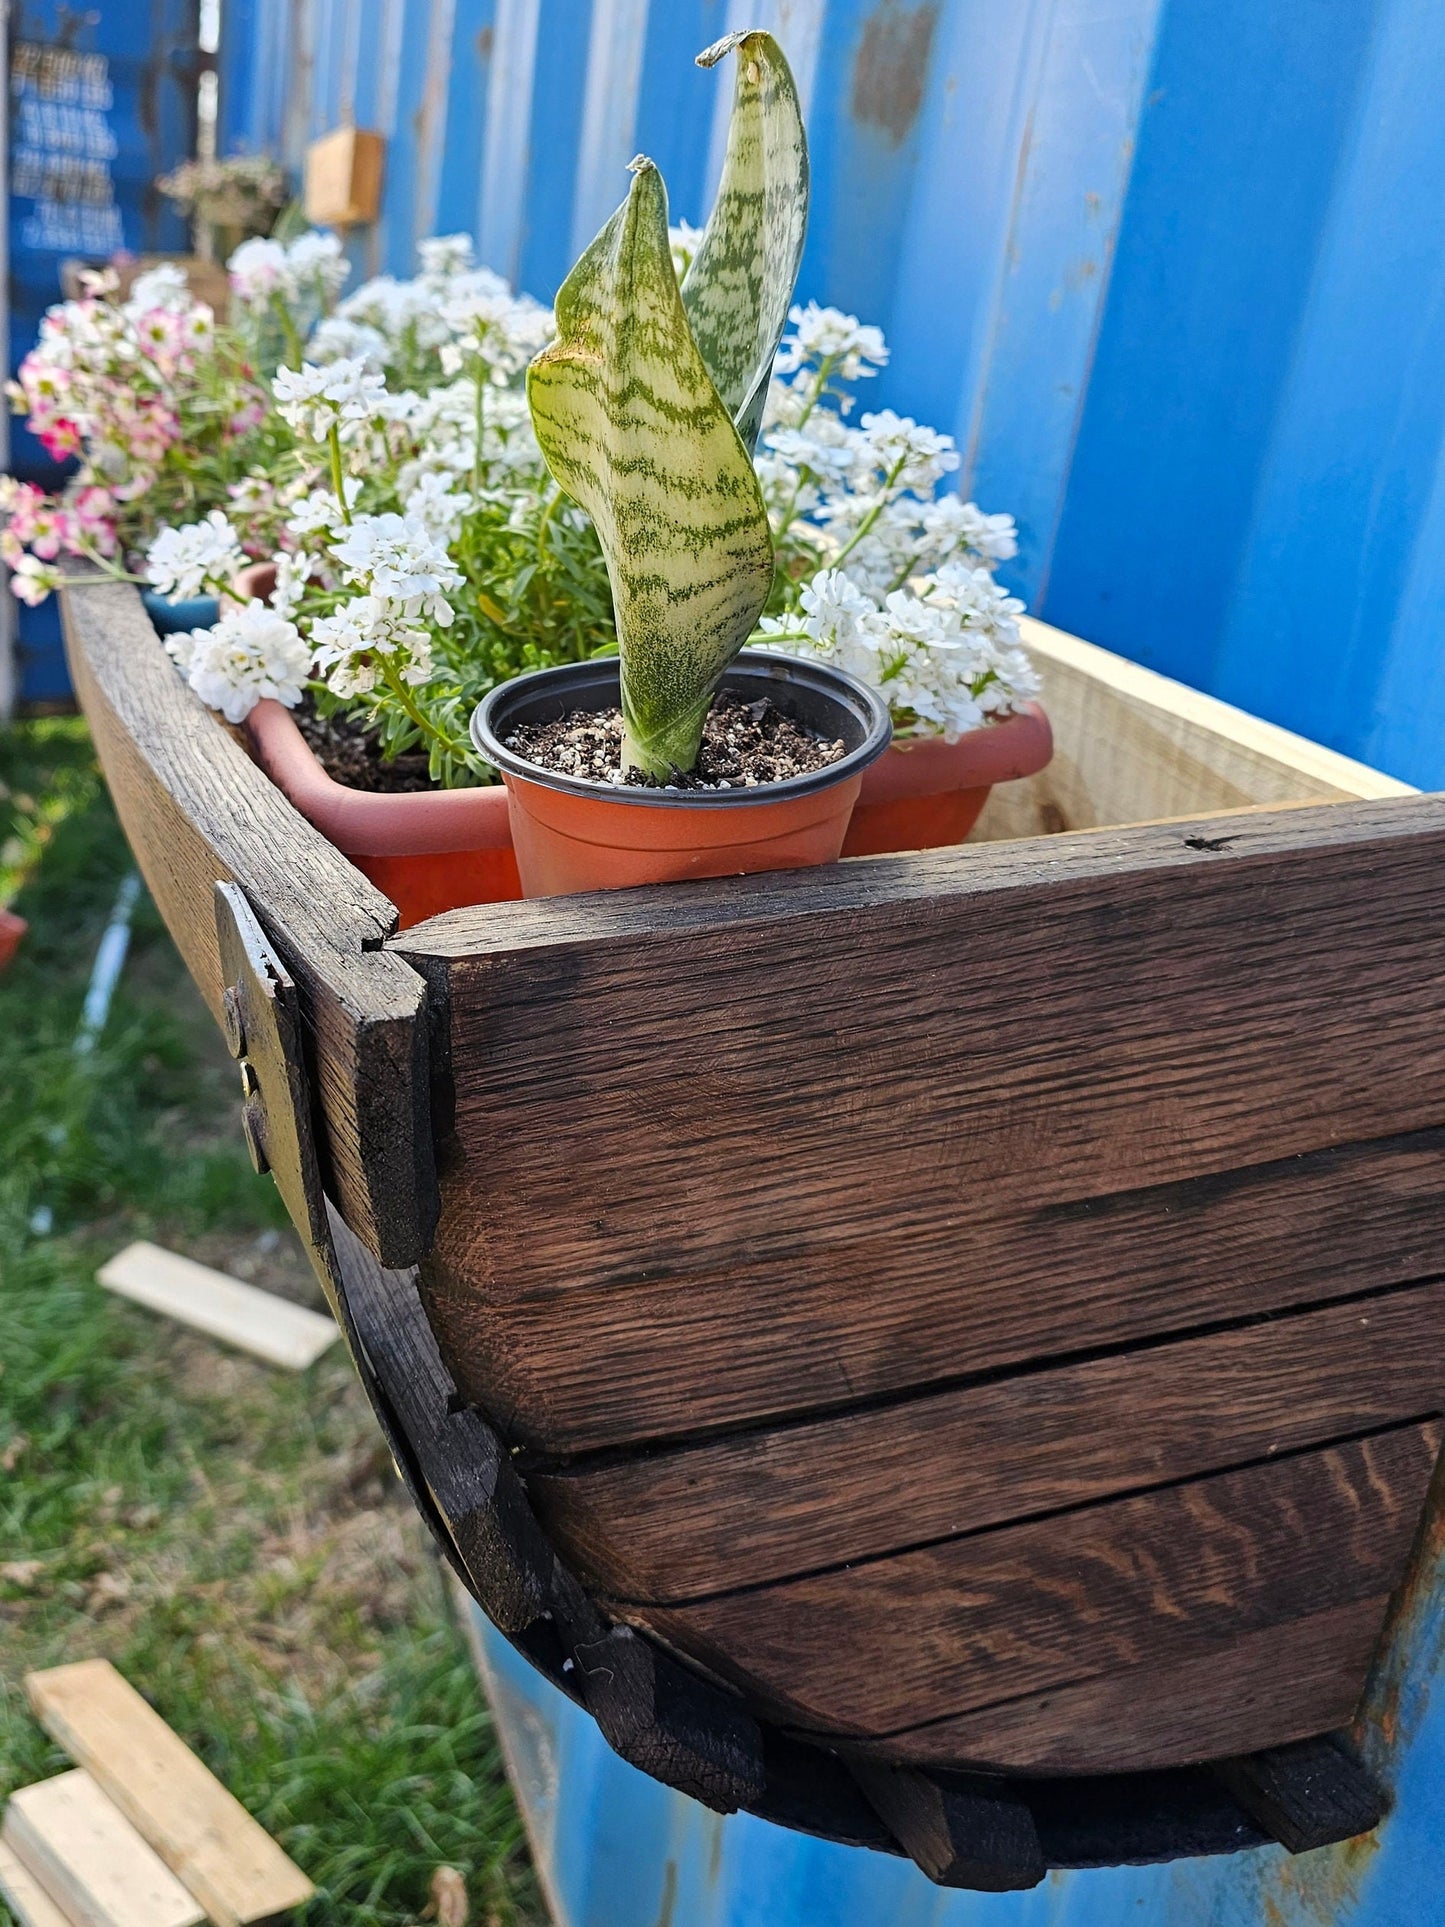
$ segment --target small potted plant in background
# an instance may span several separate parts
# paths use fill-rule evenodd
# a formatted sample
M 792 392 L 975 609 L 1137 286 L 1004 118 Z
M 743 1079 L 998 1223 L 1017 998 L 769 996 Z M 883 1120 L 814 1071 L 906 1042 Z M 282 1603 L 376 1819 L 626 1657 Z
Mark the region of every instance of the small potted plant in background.
M 191 223 L 196 255 L 204 261 L 226 263 L 247 239 L 270 237 L 291 196 L 285 169 L 264 154 L 190 159 L 156 181 L 160 190 Z

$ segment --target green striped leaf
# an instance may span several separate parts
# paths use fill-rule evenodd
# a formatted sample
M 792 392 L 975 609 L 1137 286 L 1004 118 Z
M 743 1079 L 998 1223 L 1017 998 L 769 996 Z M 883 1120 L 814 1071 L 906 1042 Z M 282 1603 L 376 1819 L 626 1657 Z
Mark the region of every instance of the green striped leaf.
M 754 467 L 692 337 L 669 251 L 666 189 L 652 161 L 638 159 L 629 196 L 578 261 L 556 296 L 557 338 L 528 368 L 528 395 L 537 437 L 555 480 L 593 517 L 609 571 L 620 643 L 625 765 L 661 779 L 695 765 L 706 713 L 721 676 L 752 630 L 770 588 L 774 559 L 767 517 Z
M 802 255 L 809 200 L 809 166 L 806 139 L 794 80 L 783 52 L 769 33 L 753 31 L 728 35 L 698 57 L 698 65 L 711 67 L 731 51 L 737 54 L 734 98 L 721 184 L 705 233 L 683 281 L 682 294 L 697 345 L 748 449 L 755 448 L 775 354 L 785 326 Z

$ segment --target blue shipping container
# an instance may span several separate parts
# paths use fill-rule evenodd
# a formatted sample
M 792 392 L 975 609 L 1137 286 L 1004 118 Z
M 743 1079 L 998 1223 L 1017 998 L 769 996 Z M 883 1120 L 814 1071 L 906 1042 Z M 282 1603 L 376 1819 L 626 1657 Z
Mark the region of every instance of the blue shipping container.
M 199 0 L 112 0 L 80 11 L 57 0 L 17 0 L 9 16 L 9 364 L 11 373 L 34 341 L 43 311 L 61 298 L 60 265 L 69 257 L 103 260 L 118 252 L 184 251 L 187 229 L 155 187 L 156 178 L 194 151 Z M 54 603 L 20 611 L 21 698 L 34 701 L 55 700 L 69 693 Z M 65 473 L 17 420 L 11 427 L 11 471 L 42 486 L 55 487 Z

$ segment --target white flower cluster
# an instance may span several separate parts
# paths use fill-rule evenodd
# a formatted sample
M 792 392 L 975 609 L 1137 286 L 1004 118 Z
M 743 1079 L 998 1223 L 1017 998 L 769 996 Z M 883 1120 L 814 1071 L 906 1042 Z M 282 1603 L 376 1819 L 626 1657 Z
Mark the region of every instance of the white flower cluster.
M 899 733 L 941 734 L 949 741 L 1038 693 L 1038 680 L 1020 644 L 1016 618 L 1024 606 L 1001 589 L 986 569 L 953 561 L 910 591 L 890 591 L 881 606 L 841 569 L 821 571 L 801 593 L 801 632 L 796 617 L 764 619 L 761 638 L 768 644 L 831 663 L 878 689 L 888 699 Z
M 253 314 L 267 309 L 277 297 L 290 308 L 325 310 L 344 284 L 349 271 L 340 240 L 333 234 L 309 230 L 288 244 L 256 237 L 240 244 L 227 263 L 232 297 L 239 308 Z
M 242 722 L 261 698 L 272 698 L 292 708 L 300 701 L 311 668 L 311 652 L 293 622 L 254 598 L 238 608 L 224 613 L 215 626 L 167 638 L 166 648 L 196 694 L 233 724 Z
M 1016 618 L 1024 606 L 997 586 L 991 572 L 1018 552 L 1014 520 L 936 490 L 960 465 L 953 439 L 888 409 L 863 414 L 855 427 L 848 384 L 887 365 L 888 349 L 881 332 L 840 311 L 811 305 L 792 309 L 793 332 L 780 348 L 756 465 L 787 574 L 805 583 L 791 612 L 763 620 L 760 641 L 837 663 L 887 695 L 899 733 L 942 733 L 950 739 L 1037 693 L 1037 682 L 1020 643 Z
M 247 560 L 236 532 L 225 513 L 214 509 L 204 520 L 178 528 L 161 529 L 147 551 L 147 577 L 152 588 L 161 595 L 184 601 L 208 592 L 220 593 L 228 590 L 235 575 Z
M 299 371 L 281 366 L 272 381 L 279 414 L 299 436 L 325 444 L 334 429 L 342 442 L 353 441 L 365 426 L 385 416 L 389 404 L 383 375 L 369 372 L 364 359 L 340 359 L 319 367 L 305 361 Z

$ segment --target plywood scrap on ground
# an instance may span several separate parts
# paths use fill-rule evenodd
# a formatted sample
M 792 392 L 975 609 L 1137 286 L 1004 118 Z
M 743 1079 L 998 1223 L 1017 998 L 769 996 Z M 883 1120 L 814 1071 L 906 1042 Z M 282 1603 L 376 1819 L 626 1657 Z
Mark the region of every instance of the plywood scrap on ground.
M 243 1927 L 284 1916 L 313 1897 L 313 1885 L 283 1850 L 108 1661 L 89 1660 L 28 1675 L 25 1683 L 32 1708 L 44 1729 L 96 1782 L 190 1892 L 216 1927 Z
M 127 1246 L 97 1272 L 99 1283 L 119 1295 L 277 1365 L 294 1370 L 306 1370 L 336 1340 L 339 1330 L 331 1318 L 245 1283 L 229 1275 L 143 1240 Z

